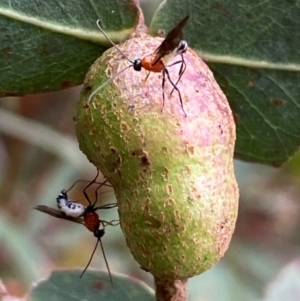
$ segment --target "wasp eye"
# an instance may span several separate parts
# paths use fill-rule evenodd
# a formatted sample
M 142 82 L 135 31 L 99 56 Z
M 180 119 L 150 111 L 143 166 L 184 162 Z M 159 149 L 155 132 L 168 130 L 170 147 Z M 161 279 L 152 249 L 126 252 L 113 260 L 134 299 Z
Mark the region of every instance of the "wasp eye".
M 136 59 L 133 63 L 134 70 L 137 71 L 141 71 L 142 66 L 141 61 L 141 59 Z

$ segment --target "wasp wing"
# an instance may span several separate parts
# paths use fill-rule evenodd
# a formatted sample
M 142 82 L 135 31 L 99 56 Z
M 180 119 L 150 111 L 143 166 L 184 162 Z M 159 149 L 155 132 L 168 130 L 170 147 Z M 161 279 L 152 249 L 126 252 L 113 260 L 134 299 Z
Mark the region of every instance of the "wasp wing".
M 169 32 L 164 40 L 160 45 L 155 51 L 156 55 L 152 64 L 153 67 L 158 61 L 159 63 L 160 59 L 166 55 L 170 54 L 178 45 L 182 39 L 183 37 L 182 29 L 186 24 L 190 16 L 186 16 L 182 21 L 180 21 L 178 25 Z
M 54 217 L 63 219 L 71 221 L 77 223 L 85 225 L 84 224 L 84 219 L 82 218 L 75 218 L 65 215 L 62 211 L 58 210 L 55 209 L 44 205 L 37 205 L 37 206 L 33 208 L 41 212 L 45 213 Z

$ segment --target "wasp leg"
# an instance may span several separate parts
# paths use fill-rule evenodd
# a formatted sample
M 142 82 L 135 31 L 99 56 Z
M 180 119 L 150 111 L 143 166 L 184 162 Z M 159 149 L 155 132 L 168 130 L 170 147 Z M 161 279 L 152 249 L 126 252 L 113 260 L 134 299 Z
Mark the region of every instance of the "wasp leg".
M 165 101 L 165 95 L 164 91 L 165 81 L 165 74 L 168 72 L 166 68 L 163 70 L 163 75 L 162 86 L 163 100 L 163 104 L 161 112 L 162 112 L 164 107 Z
M 150 74 L 150 71 L 148 71 L 146 76 L 145 79 L 142 80 L 143 84 L 145 84 Z
M 173 87 L 173 89 L 175 89 L 178 93 L 179 97 L 182 110 L 186 118 L 187 116 L 187 115 L 184 109 L 183 104 L 183 103 L 180 91 L 177 87 L 172 81 L 171 79 L 168 71 L 166 67 L 164 70 L 164 74 L 168 74 L 167 75 L 169 81 Z
M 176 83 L 175 84 L 176 87 L 177 85 L 180 80 L 186 69 L 186 63 L 185 63 L 183 55 L 181 53 L 181 58 L 182 58 L 181 60 L 171 64 L 171 65 L 168 66 L 168 67 L 181 63 L 181 64 L 179 72 L 179 76 Z M 173 88 L 170 94 L 170 96 L 171 96 L 175 88 Z

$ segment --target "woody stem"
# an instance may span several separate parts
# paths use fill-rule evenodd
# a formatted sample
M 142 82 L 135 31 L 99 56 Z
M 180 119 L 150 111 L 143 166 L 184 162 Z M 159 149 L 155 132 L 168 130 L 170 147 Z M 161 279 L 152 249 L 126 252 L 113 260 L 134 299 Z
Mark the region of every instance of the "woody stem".
M 187 299 L 187 279 L 181 280 L 174 280 L 162 279 L 155 277 L 156 295 L 156 301 L 186 301 Z

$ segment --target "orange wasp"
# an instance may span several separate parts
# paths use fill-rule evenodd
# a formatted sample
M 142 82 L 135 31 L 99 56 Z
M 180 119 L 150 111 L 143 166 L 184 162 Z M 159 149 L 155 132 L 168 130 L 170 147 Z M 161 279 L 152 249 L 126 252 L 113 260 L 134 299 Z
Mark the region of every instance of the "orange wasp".
M 83 193 L 88 202 L 89 206 L 85 206 L 73 200 L 69 200 L 67 193 L 78 181 L 73 184 L 68 190 L 62 190 L 57 199 L 57 204 L 60 210 L 57 210 L 47 206 L 41 205 L 36 206 L 35 209 L 39 211 L 43 212 L 55 217 L 67 220 L 84 225 L 89 231 L 93 232 L 94 236 L 97 238 L 97 242 L 88 263 L 83 271 L 80 276 L 80 279 L 87 269 L 91 262 L 98 245 L 98 243 L 100 244 L 102 251 L 109 275 L 112 284 L 112 279 L 111 274 L 102 243 L 101 239 L 105 233 L 104 229 L 106 225 L 117 225 L 112 223 L 115 221 L 108 222 L 101 220 L 96 210 L 101 209 L 108 209 L 116 207 L 118 205 L 115 203 L 108 204 L 101 206 L 97 207 L 95 206 L 98 198 L 98 192 L 99 188 L 105 185 L 108 186 L 110 185 L 106 184 L 107 180 L 102 183 L 95 182 L 99 174 L 99 170 L 97 170 L 97 174 L 95 178 L 84 188 Z M 95 183 L 99 185 L 95 191 L 95 200 L 92 204 L 86 191 L 89 187 Z
M 88 107 L 93 98 L 103 87 L 114 79 L 128 68 L 133 67 L 135 71 L 139 71 L 143 68 L 149 72 L 145 80 L 147 80 L 150 72 L 163 73 L 162 87 L 163 93 L 163 107 L 165 100 L 164 89 L 166 78 L 166 76 L 173 87 L 173 89 L 170 94 L 171 95 L 175 89 L 178 93 L 180 102 L 182 110 L 186 116 L 180 91 L 177 87 L 177 85 L 183 74 L 186 68 L 186 64 L 184 60 L 183 54 L 187 51 L 188 45 L 186 41 L 182 39 L 183 37 L 182 29 L 186 24 L 190 16 L 186 16 L 178 25 L 169 32 L 164 40 L 156 50 L 152 54 L 148 55 L 141 59 L 130 60 L 117 46 L 106 34 L 99 24 L 101 22 L 97 19 L 97 25 L 100 30 L 110 43 L 118 50 L 120 54 L 124 56 L 131 64 L 119 72 L 113 77 L 107 80 L 94 91 L 92 92 L 87 101 L 86 107 Z M 181 64 L 181 65 L 177 82 L 174 84 L 170 77 L 167 67 L 170 67 L 176 64 Z M 169 64 L 177 55 L 181 56 L 181 60 Z

